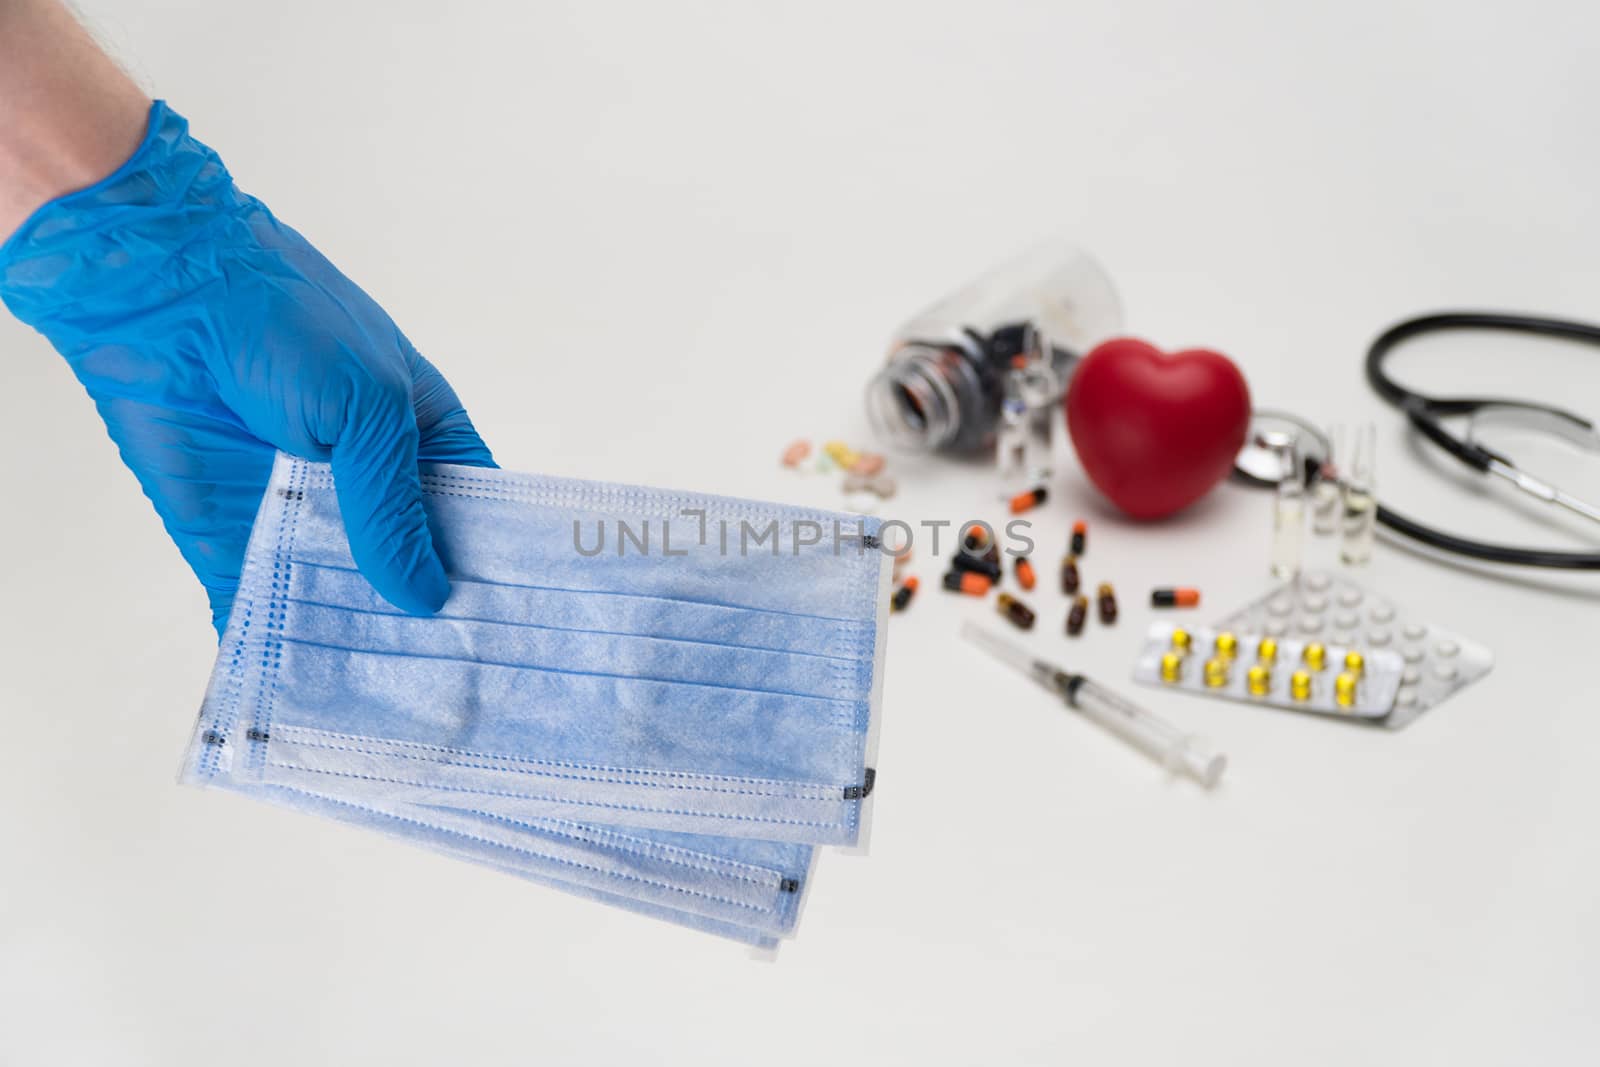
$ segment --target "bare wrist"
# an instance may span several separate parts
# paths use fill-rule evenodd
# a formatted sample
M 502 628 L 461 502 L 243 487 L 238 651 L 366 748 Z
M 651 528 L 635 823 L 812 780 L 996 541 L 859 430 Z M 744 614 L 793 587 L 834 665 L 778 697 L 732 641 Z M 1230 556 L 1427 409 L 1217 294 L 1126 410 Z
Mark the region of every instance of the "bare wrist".
M 0 0 L 0 241 L 4 240 L 38 207 L 54 198 L 92 184 L 112 172 L 135 151 L 143 137 L 150 99 L 110 60 L 56 0 Z

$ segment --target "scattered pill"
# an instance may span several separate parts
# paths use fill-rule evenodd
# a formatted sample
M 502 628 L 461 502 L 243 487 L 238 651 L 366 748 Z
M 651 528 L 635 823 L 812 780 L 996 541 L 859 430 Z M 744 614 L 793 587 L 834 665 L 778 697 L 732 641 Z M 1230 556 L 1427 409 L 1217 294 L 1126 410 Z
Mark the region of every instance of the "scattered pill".
M 1001 578 L 1001 572 L 999 564 L 978 556 L 962 553 L 956 553 L 951 560 L 951 566 L 952 570 L 983 575 L 992 583 L 997 583 Z
M 1061 582 L 1062 592 L 1067 595 L 1077 595 L 1081 585 L 1081 579 L 1075 555 L 1069 555 L 1063 561 L 1061 567 Z
M 1048 495 L 1045 486 L 1040 486 L 1026 492 L 1019 494 L 1011 499 L 1009 506 L 1011 514 L 1021 514 L 1045 502 Z
M 975 596 L 985 596 L 993 585 L 990 579 L 982 574 L 952 570 L 944 576 L 944 586 L 947 590 Z
M 846 493 L 871 493 L 883 499 L 891 498 L 897 490 L 897 485 L 889 475 L 880 474 L 873 476 L 852 473 L 847 475 L 843 483 L 843 488 Z
M 804 439 L 797 439 L 782 452 L 781 461 L 783 465 L 791 468 L 798 467 L 811 453 L 811 445 L 809 441 Z
M 1065 631 L 1068 636 L 1078 636 L 1083 630 L 1088 615 L 1088 600 L 1086 596 L 1079 595 L 1074 599 L 1066 620 Z
M 1198 606 L 1200 602 L 1200 594 L 1198 590 L 1191 588 L 1159 588 L 1152 591 L 1151 596 L 1151 606 L 1156 608 L 1175 607 L 1181 607 L 1185 608 Z
M 1083 555 L 1086 547 L 1086 522 L 1082 520 L 1076 520 L 1072 526 L 1069 552 L 1074 557 Z
M 859 454 L 844 443 L 836 440 L 827 442 L 823 447 L 825 453 L 840 467 L 846 470 L 853 468 L 859 458 Z
M 849 468 L 851 472 L 859 475 L 870 476 L 878 474 L 884 469 L 886 461 L 884 455 L 873 453 L 860 453 L 857 459 Z
M 891 602 L 891 610 L 898 612 L 905 610 L 918 588 L 919 582 L 915 576 L 910 576 L 894 593 Z
M 1020 629 L 1032 629 L 1037 616 L 1033 610 L 1009 594 L 1003 592 L 997 599 L 997 608 L 999 612 Z
M 1014 566 L 1014 572 L 1019 585 L 1025 590 L 1034 590 L 1036 583 L 1036 575 L 1029 559 L 1025 556 L 1015 557 Z
M 962 549 L 968 552 L 976 554 L 981 553 L 987 548 L 990 542 L 990 534 L 988 528 L 980 524 L 973 524 L 964 532 L 962 540 Z
M 1113 588 L 1110 583 L 1101 583 L 1097 590 L 1097 600 L 1098 612 L 1101 623 L 1107 625 L 1114 624 L 1117 618 L 1118 607 Z

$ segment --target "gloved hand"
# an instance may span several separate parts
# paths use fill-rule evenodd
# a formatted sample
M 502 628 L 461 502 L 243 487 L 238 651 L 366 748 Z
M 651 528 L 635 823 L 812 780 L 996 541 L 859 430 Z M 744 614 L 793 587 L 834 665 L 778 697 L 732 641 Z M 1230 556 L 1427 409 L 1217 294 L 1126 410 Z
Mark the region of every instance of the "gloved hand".
M 381 595 L 409 613 L 437 611 L 450 591 L 422 512 L 418 461 L 495 465 L 448 382 L 411 346 L 382 308 L 261 203 L 239 191 L 216 153 L 188 135 L 185 120 L 159 101 L 151 108 L 146 139 L 132 158 L 104 181 L 44 205 L 0 248 L 0 296 L 17 317 L 38 329 L 64 355 L 98 407 L 111 435 L 208 595 L 219 634 L 230 610 L 253 520 L 277 450 L 330 463 L 355 562 Z

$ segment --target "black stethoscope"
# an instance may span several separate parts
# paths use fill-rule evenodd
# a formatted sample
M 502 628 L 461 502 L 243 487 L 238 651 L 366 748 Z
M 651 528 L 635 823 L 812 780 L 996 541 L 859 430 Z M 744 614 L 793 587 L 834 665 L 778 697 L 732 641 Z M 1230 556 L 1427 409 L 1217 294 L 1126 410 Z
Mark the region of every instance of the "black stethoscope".
M 1506 398 L 1431 397 L 1400 386 L 1385 370 L 1385 362 L 1395 346 L 1423 334 L 1447 330 L 1484 329 L 1560 338 L 1600 345 L 1600 326 L 1574 321 L 1495 312 L 1446 312 L 1413 318 L 1395 325 L 1374 340 L 1364 361 L 1367 380 L 1383 399 L 1403 412 L 1416 430 L 1471 470 L 1504 480 L 1527 495 L 1599 523 L 1600 509 L 1519 468 L 1507 455 L 1483 445 L 1478 435 L 1487 425 L 1517 426 L 1551 432 L 1586 450 L 1600 452 L 1600 432 L 1591 420 L 1554 406 Z M 1432 528 L 1379 503 L 1376 521 L 1395 532 L 1441 551 L 1496 563 L 1563 569 L 1600 569 L 1600 553 L 1534 548 L 1477 541 Z M 1306 443 L 1307 473 L 1313 479 L 1338 476 L 1331 463 L 1331 447 L 1326 435 L 1308 421 L 1280 412 L 1259 410 L 1254 415 L 1253 436 L 1268 428 L 1294 434 Z M 1260 487 L 1276 485 L 1277 457 L 1246 450 L 1235 467 L 1235 478 Z M 1444 420 L 1457 416 L 1469 419 L 1464 434 L 1453 433 Z

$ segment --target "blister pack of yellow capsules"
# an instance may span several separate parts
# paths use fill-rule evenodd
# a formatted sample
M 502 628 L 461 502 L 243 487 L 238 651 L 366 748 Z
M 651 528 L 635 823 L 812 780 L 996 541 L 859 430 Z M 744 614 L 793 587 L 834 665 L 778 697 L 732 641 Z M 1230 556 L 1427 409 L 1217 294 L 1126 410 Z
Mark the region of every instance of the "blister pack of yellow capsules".
M 1449 628 L 1425 621 L 1410 613 L 1383 592 L 1368 589 L 1347 575 L 1311 570 L 1218 621 L 1214 627 L 1240 634 L 1258 634 L 1283 641 L 1291 638 L 1362 650 L 1369 662 L 1380 653 L 1395 653 L 1402 661 L 1400 684 L 1388 714 L 1374 720 L 1390 730 L 1404 727 L 1420 715 L 1489 673 L 1494 662 L 1491 649 Z
M 1344 642 L 1332 643 L 1310 638 L 1239 633 L 1206 627 L 1186 628 L 1163 622 L 1152 625 L 1135 666 L 1133 678 L 1143 684 L 1275 707 L 1377 721 L 1391 714 L 1403 680 L 1404 660 L 1393 650 L 1364 648 Z

